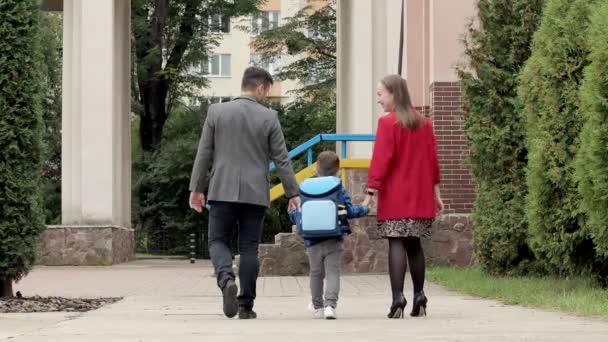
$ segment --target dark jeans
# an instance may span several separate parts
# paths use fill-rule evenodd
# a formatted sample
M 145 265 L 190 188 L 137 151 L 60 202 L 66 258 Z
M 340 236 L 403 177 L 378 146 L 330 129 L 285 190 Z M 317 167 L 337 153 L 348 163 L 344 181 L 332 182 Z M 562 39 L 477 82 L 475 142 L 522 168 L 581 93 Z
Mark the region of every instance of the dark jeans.
M 223 288 L 228 280 L 236 278 L 232 266 L 232 255 L 230 247 L 230 242 L 234 235 L 234 230 L 238 223 L 238 247 L 240 256 L 239 275 L 240 282 L 239 305 L 248 309 L 252 309 L 256 295 L 256 284 L 259 270 L 258 255 L 258 248 L 261 238 L 266 207 L 242 203 L 212 202 L 209 214 L 209 248 L 210 256 L 216 272 L 218 287 Z

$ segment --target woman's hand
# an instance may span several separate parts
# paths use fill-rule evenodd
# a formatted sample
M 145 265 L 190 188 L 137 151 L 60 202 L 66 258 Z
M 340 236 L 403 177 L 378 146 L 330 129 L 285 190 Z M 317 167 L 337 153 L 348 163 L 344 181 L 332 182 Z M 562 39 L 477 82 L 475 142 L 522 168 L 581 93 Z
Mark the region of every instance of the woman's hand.
M 438 211 L 438 215 L 442 214 L 445 208 L 443 201 L 441 197 L 440 188 L 439 184 L 437 184 L 436 186 L 435 184 L 434 191 L 435 203 L 437 211 Z
M 366 196 L 362 204 L 364 206 L 369 206 L 370 203 L 372 199 L 372 197 L 377 195 L 377 190 L 369 188 L 366 191 Z
M 435 199 L 436 205 L 438 212 L 438 214 L 442 214 L 442 213 L 444 210 L 444 204 L 441 198 L 436 196 Z

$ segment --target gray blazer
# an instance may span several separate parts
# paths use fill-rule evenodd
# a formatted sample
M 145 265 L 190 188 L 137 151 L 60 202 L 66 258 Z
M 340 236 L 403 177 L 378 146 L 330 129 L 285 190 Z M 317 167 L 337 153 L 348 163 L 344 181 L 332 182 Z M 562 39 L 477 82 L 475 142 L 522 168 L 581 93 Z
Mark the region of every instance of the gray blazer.
M 281 127 L 276 111 L 267 108 L 256 102 L 255 98 L 242 96 L 230 102 L 210 105 L 204 125 L 193 168 L 189 189 L 196 192 L 203 192 L 207 185 L 207 172 L 211 168 L 207 199 L 211 201 L 219 201 L 245 203 L 265 206 L 269 206 L 269 164 L 272 159 L 275 163 L 287 197 L 299 195 L 298 187 L 286 147 Z

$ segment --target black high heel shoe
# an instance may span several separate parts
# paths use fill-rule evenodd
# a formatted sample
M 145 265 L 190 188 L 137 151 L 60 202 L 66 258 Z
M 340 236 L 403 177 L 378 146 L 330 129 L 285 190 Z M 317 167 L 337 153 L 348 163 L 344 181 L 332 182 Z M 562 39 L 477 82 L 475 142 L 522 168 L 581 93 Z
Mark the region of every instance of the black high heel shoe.
M 403 295 L 396 299 L 393 299 L 393 302 L 390 308 L 390 312 L 387 316 L 388 318 L 393 319 L 404 318 L 404 309 L 407 304 L 407 302 Z
M 415 317 L 419 317 L 426 316 L 426 309 L 428 300 L 427 299 L 423 291 L 420 291 L 414 295 L 413 306 L 410 316 Z

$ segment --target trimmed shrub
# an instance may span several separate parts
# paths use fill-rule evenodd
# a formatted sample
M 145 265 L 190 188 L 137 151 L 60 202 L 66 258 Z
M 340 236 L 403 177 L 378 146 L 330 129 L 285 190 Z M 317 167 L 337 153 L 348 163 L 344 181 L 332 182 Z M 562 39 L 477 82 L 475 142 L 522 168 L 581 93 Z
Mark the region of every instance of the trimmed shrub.
M 535 35 L 532 50 L 532 54 L 521 74 L 519 92 L 526 119 L 526 143 L 529 153 L 526 184 L 528 189 L 526 212 L 530 229 L 530 243 L 536 255 L 549 271 L 564 274 L 584 273 L 590 271 L 596 259 L 584 216 L 580 207 L 581 199 L 574 173 L 574 160 L 579 144 L 579 135 L 583 123 L 578 94 L 585 66 L 589 64 L 589 51 L 587 39 L 591 9 L 596 0 L 548 0 L 539 29 Z
M 582 117 L 584 124 L 581 134 L 580 148 L 576 162 L 576 169 L 579 182 L 579 189 L 582 196 L 581 208 L 587 215 L 589 219 L 588 224 L 595 246 L 597 253 L 603 257 L 608 259 L 608 3 L 603 3 L 595 10 L 591 20 L 590 32 L 588 42 L 590 52 L 589 59 L 590 63 L 585 69 L 585 76 L 580 93 Z
M 470 23 L 464 40 L 467 65 L 457 71 L 463 88 L 466 114 L 466 130 L 470 148 L 470 160 L 473 174 L 479 185 L 479 193 L 472 212 L 476 257 L 486 271 L 502 274 L 522 270 L 534 257 L 527 243 L 527 223 L 525 217 L 525 168 L 527 161 L 527 153 L 524 143 L 524 126 L 517 102 L 517 77 L 523 65 L 530 55 L 532 37 L 539 24 L 543 0 L 478 0 L 476 21 Z
M 12 282 L 20 280 L 31 268 L 34 263 L 37 241 L 44 228 L 43 222 L 42 199 L 40 192 L 42 146 L 42 100 L 43 96 L 40 39 L 40 5 L 38 0 L 3 0 L 0 4 L 0 70 L 0 144 L 2 151 L 0 161 L 0 297 L 12 296 Z

